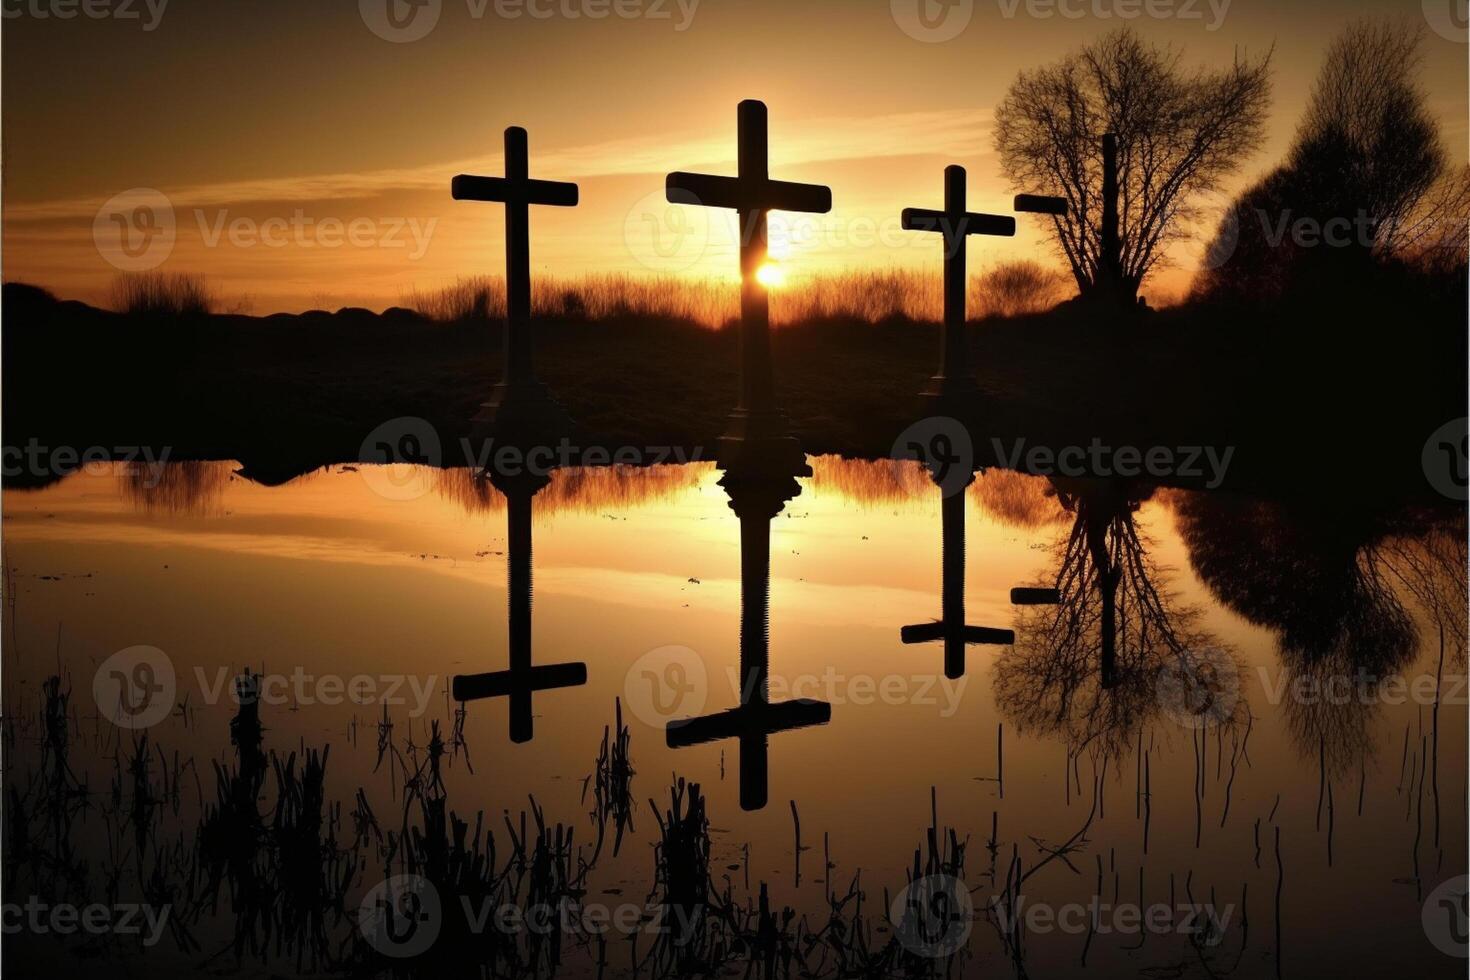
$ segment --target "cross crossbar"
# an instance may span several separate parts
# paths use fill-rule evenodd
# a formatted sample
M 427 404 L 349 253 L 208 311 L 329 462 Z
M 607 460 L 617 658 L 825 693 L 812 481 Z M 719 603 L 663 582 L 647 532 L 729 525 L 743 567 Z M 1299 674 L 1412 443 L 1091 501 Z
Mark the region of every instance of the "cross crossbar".
M 533 666 L 528 669 L 516 669 L 469 675 L 455 675 L 452 680 L 452 696 L 454 700 L 464 701 L 511 696 L 523 692 L 533 692 L 584 685 L 588 677 L 584 662 Z
M 829 703 L 806 699 L 795 699 L 790 701 L 771 703 L 753 703 L 698 717 L 669 722 L 666 726 L 666 744 L 672 749 L 732 738 L 769 735 L 829 723 L 831 716 L 831 707 Z
M 831 210 L 832 202 L 830 187 L 777 180 L 702 174 L 677 171 L 668 174 L 666 180 L 666 198 L 671 203 L 734 209 L 742 211 L 776 210 L 794 212 L 825 213 Z
M 1011 217 L 981 213 L 965 212 L 956 217 L 945 211 L 911 208 L 905 208 L 901 213 L 901 226 L 903 230 L 937 232 L 950 236 L 979 235 L 1013 237 L 1016 229 L 1015 219 Z
M 461 174 L 452 179 L 451 189 L 453 200 L 460 200 L 528 205 L 541 205 L 571 207 L 579 204 L 579 187 L 574 183 L 543 180 L 469 175 Z

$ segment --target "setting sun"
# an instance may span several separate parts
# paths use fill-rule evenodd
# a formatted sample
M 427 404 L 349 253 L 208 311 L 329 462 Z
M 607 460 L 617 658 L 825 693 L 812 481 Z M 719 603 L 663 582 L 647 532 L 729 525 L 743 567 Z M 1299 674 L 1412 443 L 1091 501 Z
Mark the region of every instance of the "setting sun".
M 758 269 L 756 275 L 758 281 L 768 288 L 778 287 L 784 284 L 786 280 L 785 272 L 777 263 L 767 262 Z

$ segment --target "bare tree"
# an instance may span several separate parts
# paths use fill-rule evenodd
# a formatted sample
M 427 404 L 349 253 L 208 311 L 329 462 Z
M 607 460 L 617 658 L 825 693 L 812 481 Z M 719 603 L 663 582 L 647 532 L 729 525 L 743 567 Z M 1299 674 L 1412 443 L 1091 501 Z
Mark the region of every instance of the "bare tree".
M 1330 45 L 1286 166 L 1300 173 L 1315 209 L 1334 216 L 1367 215 L 1375 238 L 1392 238 L 1442 174 L 1446 162 L 1437 124 L 1427 109 L 1425 93 L 1417 82 L 1423 29 L 1404 22 L 1363 19 L 1350 24 Z
M 1121 302 L 1133 304 L 1142 281 L 1163 260 L 1167 244 L 1182 235 L 1198 195 L 1213 191 L 1261 141 L 1270 94 L 1270 52 L 1257 60 L 1238 55 L 1230 68 L 1184 70 L 1179 51 L 1142 42 L 1130 29 L 1120 29 L 1052 64 L 1020 74 L 997 110 L 995 144 L 1007 174 L 1016 188 L 1061 195 L 1069 202 L 1069 214 L 1052 219 L 1055 242 L 1085 297 L 1115 292 Z M 1103 251 L 1102 137 L 1111 132 L 1118 140 L 1118 232 L 1121 250 L 1116 274 L 1110 272 Z
M 1370 283 L 1375 270 L 1398 262 L 1434 274 L 1463 273 L 1470 213 L 1470 168 L 1449 169 L 1439 130 L 1418 77 L 1423 30 L 1405 22 L 1362 20 L 1349 24 L 1330 46 L 1285 162 L 1244 192 L 1228 211 L 1206 253 L 1206 268 L 1196 280 L 1194 295 L 1270 302 L 1292 289 L 1340 292 L 1345 285 Z M 1334 226 L 1353 230 L 1330 248 L 1316 248 L 1285 232 L 1288 226 L 1306 221 L 1323 230 Z
M 1133 736 L 1166 709 L 1181 723 L 1193 714 L 1196 727 L 1225 728 L 1244 720 L 1246 706 L 1239 697 L 1242 665 L 1200 622 L 1199 609 L 1180 605 L 1175 594 L 1163 584 L 1170 574 L 1148 556 L 1149 541 L 1136 524 L 1137 509 L 1151 491 L 1122 481 L 1065 481 L 1057 478 L 1057 501 L 1074 517 L 1070 528 L 1060 535 L 1055 546 L 1056 570 L 1052 585 L 1061 597 L 1057 605 L 1021 607 L 1016 620 L 1016 644 L 997 661 L 993 672 L 996 703 L 1004 715 L 1024 733 L 1060 733 L 1074 752 L 1087 745 L 1109 757 L 1125 752 Z

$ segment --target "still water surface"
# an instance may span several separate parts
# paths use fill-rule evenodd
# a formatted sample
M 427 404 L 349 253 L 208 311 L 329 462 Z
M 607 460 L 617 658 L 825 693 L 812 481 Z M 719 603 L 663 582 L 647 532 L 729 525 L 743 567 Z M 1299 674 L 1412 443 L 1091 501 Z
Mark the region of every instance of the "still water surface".
M 422 747 L 455 729 L 452 677 L 507 670 L 516 654 L 539 665 L 586 665 L 529 698 L 529 719 L 514 720 L 506 696 L 469 701 L 442 774 L 450 810 L 500 825 L 535 806 L 591 850 L 598 834 L 586 781 L 619 701 L 630 741 L 632 824 L 615 857 L 608 843 L 586 877 L 586 901 L 643 903 L 655 885 L 656 818 L 677 776 L 699 784 L 707 798 L 714 883 L 744 901 L 766 883 L 771 901 L 820 920 L 857 875 L 872 912 L 901 890 L 934 818 L 968 843 L 963 877 L 976 910 L 956 975 L 1239 976 L 1460 975 L 1465 963 L 1440 951 L 1425 899 L 1466 867 L 1465 540 L 1463 518 L 1426 513 L 1360 514 L 1096 481 L 1064 483 L 993 470 L 947 501 L 916 464 L 820 458 L 768 525 L 753 506 L 741 518 L 709 465 L 561 471 L 519 504 L 465 471 L 338 467 L 270 488 L 239 478 L 232 463 L 177 463 L 160 472 L 113 467 L 5 498 L 7 785 L 20 788 L 39 766 L 44 679 L 58 672 L 70 689 L 71 767 L 104 793 L 135 735 L 111 725 L 93 694 L 98 666 L 126 647 L 156 647 L 173 676 L 172 712 L 145 730 L 158 757 L 193 759 L 178 805 L 159 807 L 160 840 L 186 838 L 213 792 L 211 761 L 233 764 L 231 678 L 245 668 L 263 675 L 264 748 L 282 753 L 330 745 L 325 794 L 349 810 L 357 790 L 396 826 L 406 773 L 378 754 L 385 709 L 395 743 Z M 669 748 L 665 724 L 741 704 L 742 540 L 747 600 L 764 594 L 750 553 L 769 541 L 769 702 L 808 699 L 831 706 L 785 731 Z M 196 918 L 201 951 L 149 950 L 143 962 L 230 965 L 224 912 Z M 1040 907 L 1017 951 L 993 904 L 1014 864 L 1025 874 L 1023 907 Z M 941 620 L 1015 632 L 1015 644 L 947 644 Z M 1187 904 L 1210 905 L 1224 938 L 1201 944 L 1184 934 Z M 1172 925 L 1140 932 L 1124 908 L 1165 903 Z M 1012 606 L 1015 586 L 1059 587 L 1061 605 Z M 352 884 L 349 908 L 384 874 L 369 861 Z M 568 953 L 564 971 L 591 970 L 589 955 Z M 613 951 L 605 972 L 618 974 L 629 955 Z

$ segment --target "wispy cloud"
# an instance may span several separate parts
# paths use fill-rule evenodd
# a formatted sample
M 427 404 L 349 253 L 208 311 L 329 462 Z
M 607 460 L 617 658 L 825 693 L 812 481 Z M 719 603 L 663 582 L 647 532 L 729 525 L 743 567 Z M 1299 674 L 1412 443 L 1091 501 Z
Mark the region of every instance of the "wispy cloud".
M 978 109 L 893 114 L 870 117 L 828 117 L 804 121 L 797 132 L 777 130 L 771 149 L 773 169 L 826 161 L 860 160 L 912 155 L 917 149 L 951 158 L 977 155 L 988 145 L 989 114 Z M 446 192 L 450 176 L 464 172 L 499 173 L 503 161 L 499 154 L 407 168 L 310 176 L 261 178 L 161 189 L 179 207 L 236 207 L 259 202 L 320 202 L 369 199 L 405 192 Z M 735 137 L 733 127 L 696 134 L 644 136 L 562 148 L 533 156 L 532 173 L 552 179 L 577 179 L 658 173 L 676 169 L 712 169 L 734 171 Z M 5 204 L 4 215 L 9 224 L 93 218 L 106 196 Z

